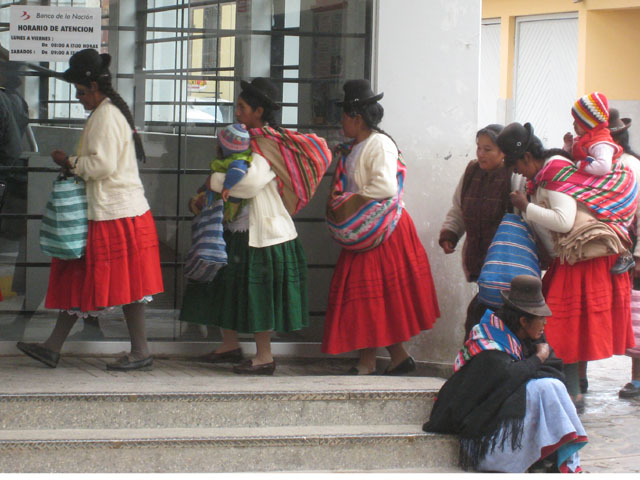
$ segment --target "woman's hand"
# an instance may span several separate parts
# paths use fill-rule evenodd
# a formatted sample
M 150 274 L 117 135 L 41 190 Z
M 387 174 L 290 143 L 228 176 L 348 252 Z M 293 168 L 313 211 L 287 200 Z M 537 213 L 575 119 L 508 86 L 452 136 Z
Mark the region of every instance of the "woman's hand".
M 441 242 L 441 246 L 445 254 L 450 254 L 454 252 L 455 252 L 455 248 L 453 242 L 452 242 L 448 240 L 445 240 Z
M 204 206 L 205 194 L 204 192 L 199 192 L 196 196 L 192 197 L 189 202 L 189 209 L 194 215 L 198 215 Z
M 510 193 L 510 199 L 513 206 L 523 212 L 525 212 L 529 203 L 527 196 L 523 192 L 519 191 L 515 191 Z
M 221 193 L 221 196 L 223 200 L 223 201 L 227 202 L 229 198 L 230 194 L 230 190 L 224 187 Z
M 548 344 L 546 343 L 539 343 L 541 344 L 536 344 L 536 354 L 543 364 L 546 361 L 550 354 L 550 348 Z
M 51 152 L 51 156 L 54 162 L 60 166 L 67 169 L 71 167 L 68 156 L 67 155 L 64 151 L 56 149 Z

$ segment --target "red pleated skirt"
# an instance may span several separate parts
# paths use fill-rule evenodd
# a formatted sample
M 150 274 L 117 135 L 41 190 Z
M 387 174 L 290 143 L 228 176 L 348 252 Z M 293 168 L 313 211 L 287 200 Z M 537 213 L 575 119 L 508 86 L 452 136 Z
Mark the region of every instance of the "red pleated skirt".
M 547 339 L 558 357 L 566 363 L 571 363 L 609 358 L 613 355 L 623 355 L 627 348 L 634 347 L 630 305 L 631 283 L 629 274 L 613 275 L 608 272 L 618 257 L 614 255 L 579 262 L 573 265 L 561 264 L 557 258 L 542 279 L 543 293 L 553 316 L 547 318 L 545 330 Z
M 413 221 L 405 210 L 393 233 L 387 241 L 375 248 L 365 252 L 341 251 L 331 282 L 322 348 L 322 352 L 336 354 L 366 348 L 386 346 L 405 341 L 424 330 L 431 329 L 440 314 L 433 280 L 426 252 L 419 239 Z
M 52 259 L 49 282 L 45 304 L 46 308 L 67 310 L 78 309 L 83 312 L 96 311 L 107 307 L 125 305 L 142 299 L 147 296 L 163 292 L 163 284 L 160 264 L 157 231 L 150 209 L 143 215 L 106 221 L 89 221 L 86 255 L 80 259 L 68 260 Z

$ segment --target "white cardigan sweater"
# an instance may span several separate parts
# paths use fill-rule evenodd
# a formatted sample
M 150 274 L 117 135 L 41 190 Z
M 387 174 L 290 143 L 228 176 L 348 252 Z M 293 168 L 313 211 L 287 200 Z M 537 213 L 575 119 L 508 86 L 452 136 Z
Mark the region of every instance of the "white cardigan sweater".
M 554 257 L 558 256 L 555 250 L 555 243 L 551 232 L 566 233 L 570 231 L 574 225 L 577 208 L 587 208 L 578 205 L 575 199 L 567 194 L 538 187 L 526 209 L 523 213 L 523 217 L 536 233 L 542 242 L 550 256 Z M 545 164 L 552 160 L 561 160 L 572 163 L 564 157 L 560 156 L 554 156 L 546 160 Z M 549 208 L 540 206 L 541 202 L 549 206 Z
M 253 153 L 251 165 L 243 179 L 230 189 L 230 196 L 240 198 L 249 199 L 249 246 L 259 248 L 275 245 L 297 238 L 297 232 L 291 217 L 285 208 L 278 190 L 277 180 L 275 174 L 266 159 L 257 153 Z M 210 176 L 209 189 L 221 193 L 225 177 L 225 173 L 214 173 Z
M 106 98 L 97 106 L 88 119 L 82 133 L 81 139 L 76 156 L 68 157 L 73 168 L 72 172 L 85 180 L 88 205 L 88 219 L 102 221 L 143 215 L 149 208 L 139 175 L 131 128 L 123 115 L 110 99 Z
M 398 185 L 396 176 L 397 170 L 398 150 L 393 141 L 386 135 L 374 131 L 364 142 L 361 152 L 356 161 L 353 173 L 353 179 L 358 188 L 357 193 L 379 201 L 393 196 L 397 193 Z

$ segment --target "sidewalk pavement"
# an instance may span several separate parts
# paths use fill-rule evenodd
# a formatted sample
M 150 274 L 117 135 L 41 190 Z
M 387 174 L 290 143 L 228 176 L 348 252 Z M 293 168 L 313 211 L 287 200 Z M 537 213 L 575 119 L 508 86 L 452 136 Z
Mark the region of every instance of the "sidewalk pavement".
M 411 389 L 439 389 L 444 379 L 429 377 L 386 377 L 382 376 L 354 377 L 340 375 L 351 361 L 336 359 L 310 359 L 295 361 L 280 360 L 274 377 L 248 377 L 233 375 L 229 365 L 210 365 L 186 360 L 155 358 L 153 371 L 124 373 L 105 371 L 105 364 L 112 359 L 101 357 L 75 357 L 63 356 L 56 370 L 49 369 L 24 356 L 0 357 L 0 382 L 3 394 L 42 393 L 136 392 L 141 393 L 164 392 L 270 391 L 345 389 L 359 390 L 378 389 L 400 390 Z M 581 452 L 583 470 L 590 473 L 623 473 L 640 472 L 640 399 L 619 399 L 617 392 L 630 378 L 631 360 L 627 357 L 615 357 L 588 364 L 589 390 L 586 396 L 586 410 L 581 417 L 590 442 Z
M 640 472 L 640 398 L 632 399 L 620 399 L 617 392 L 631 379 L 631 359 L 623 356 L 617 356 L 603 360 L 590 362 L 588 368 L 589 390 L 585 397 L 586 405 L 585 413 L 581 417 L 590 443 L 580 451 L 583 470 L 588 473 L 623 473 Z

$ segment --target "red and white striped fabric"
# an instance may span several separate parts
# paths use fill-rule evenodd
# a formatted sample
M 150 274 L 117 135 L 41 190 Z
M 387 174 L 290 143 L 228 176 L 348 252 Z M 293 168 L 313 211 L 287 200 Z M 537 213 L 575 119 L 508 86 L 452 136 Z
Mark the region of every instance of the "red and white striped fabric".
M 626 351 L 626 355 L 636 358 L 640 358 L 640 290 L 631 290 L 631 317 L 632 323 L 633 335 L 635 339 L 635 347 L 629 348 Z

